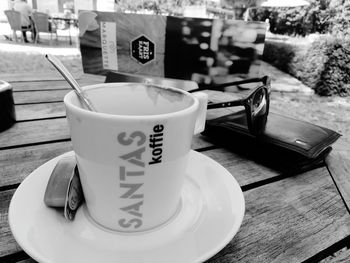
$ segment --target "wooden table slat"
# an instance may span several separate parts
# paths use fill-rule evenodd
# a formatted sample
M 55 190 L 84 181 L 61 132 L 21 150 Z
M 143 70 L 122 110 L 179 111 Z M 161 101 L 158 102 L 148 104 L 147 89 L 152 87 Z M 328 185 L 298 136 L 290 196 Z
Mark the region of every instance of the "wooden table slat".
M 53 79 L 54 80 L 42 81 L 34 81 L 29 83 L 27 82 L 11 82 L 12 87 L 14 92 L 28 91 L 28 90 L 32 91 L 39 90 L 50 90 L 69 89 L 71 88 L 67 82 L 66 82 L 62 77 L 57 80 Z M 77 79 L 77 82 L 82 86 L 90 85 L 104 82 L 105 78 L 104 76 L 95 76 L 91 77 L 85 77 L 81 79 Z
M 53 90 L 70 89 L 69 83 L 62 79 L 63 80 L 56 80 L 43 82 L 41 81 L 33 82 L 29 84 L 28 82 L 19 82 L 9 83 L 12 85 L 13 91 L 14 92 L 25 92 L 36 91 Z
M 12 147 L 21 145 L 37 143 L 43 143 L 51 141 L 69 139 L 70 137 L 68 125 L 66 118 L 58 118 L 56 119 L 38 120 L 21 122 L 15 123 L 14 126 L 0 134 L 0 149 L 3 148 L 12 146 Z M 193 149 L 203 148 L 212 146 L 213 144 L 202 139 L 200 135 L 194 137 L 192 145 Z
M 72 146 L 70 141 L 68 142 L 63 142 L 46 144 L 24 147 L 17 148 L 5 150 L 0 151 L 0 169 L 1 173 L 0 180 L 0 187 L 17 184 L 22 182 L 29 174 L 41 165 L 55 157 L 68 151 L 72 150 Z
M 213 144 L 200 135 L 193 137 L 192 148 L 198 150 L 221 164 L 234 176 L 245 191 L 246 213 L 240 230 L 227 246 L 209 261 L 221 263 L 234 262 L 300 262 L 317 257 L 326 257 L 335 243 L 339 244 L 350 237 L 350 216 L 348 207 L 350 203 L 350 180 L 349 147 L 341 143 L 341 138 L 334 146 L 334 150 L 326 161 L 326 166 L 295 176 L 284 178 L 275 170 L 264 166 L 235 153 Z M 28 259 L 14 239 L 8 226 L 8 207 L 16 186 L 35 169 L 49 160 L 72 149 L 68 126 L 62 101 L 65 94 L 71 90 L 64 79 L 56 71 L 48 74 L 17 74 L 9 76 L 0 75 L 0 79 L 10 81 L 13 87 L 18 122 L 10 129 L 0 133 L 0 261 L 5 258 L 20 260 L 27 263 L 36 261 Z M 227 93 L 208 91 L 210 100 L 215 102 L 243 97 L 250 91 Z M 83 74 L 78 80 L 81 86 L 104 82 L 104 76 Z M 239 109 L 236 107 L 231 109 L 208 110 L 208 119 Z M 346 250 L 340 260 L 346 260 L 350 253 Z
M 65 117 L 66 115 L 64 104 L 62 102 L 58 102 L 56 103 L 45 103 L 35 104 L 17 105 L 15 106 L 16 118 L 17 121 L 32 120 L 43 118 Z
M 3 74 L 5 73 L 0 74 L 0 79 L 9 82 L 30 82 L 37 81 L 58 80 L 63 80 L 63 78 L 58 71 L 46 71 L 44 72 L 27 72 L 15 73 Z M 82 73 L 73 73 L 73 76 L 77 79 L 79 79 L 82 75 L 83 77 Z
M 237 235 L 224 249 L 209 262 L 213 263 L 244 262 L 267 262 L 271 263 L 290 262 L 302 262 L 344 238 L 350 234 L 350 217 L 325 167 L 319 169 L 257 188 L 245 192 L 246 212 L 242 226 Z
M 15 73 L 3 74 L 5 73 L 0 74 L 0 79 L 8 82 L 15 83 L 22 83 L 20 82 L 29 83 L 36 82 L 57 81 L 65 81 L 61 74 L 57 71 L 46 71 L 44 72 L 27 72 Z M 82 72 L 73 72 L 72 74 L 75 79 L 79 81 L 77 82 L 84 81 L 88 82 L 91 84 L 93 83 L 104 82 L 105 78 L 105 76 L 90 74 L 85 74 Z
M 327 157 L 326 162 L 328 168 L 337 187 L 343 198 L 345 203 L 346 203 L 348 209 L 350 212 L 350 163 L 349 159 L 346 159 L 343 155 L 338 152 L 331 152 L 331 154 Z
M 40 143 L 51 141 L 62 140 L 69 139 L 70 137 L 67 121 L 65 118 L 61 118 L 57 119 L 53 119 L 36 121 L 23 122 L 15 123 L 14 126 L 0 134 L 0 149 L 6 147 L 11 147 L 29 144 Z
M 19 104 L 38 103 L 57 102 L 61 102 L 66 94 L 72 90 L 70 89 L 64 89 L 60 90 L 52 90 L 40 91 L 20 92 L 14 92 L 13 95 L 15 104 Z
M 8 211 L 10 202 L 15 190 L 8 190 L 6 191 L 1 191 L 0 194 L 0 201 L 1 199 L 0 206 L 0 257 L 8 255 L 22 250 L 15 240 L 11 232 L 8 221 Z
M 262 166 L 243 157 L 231 151 L 221 148 L 205 151 L 205 155 L 206 155 L 219 163 L 229 171 L 233 175 L 240 185 L 241 187 L 264 180 L 273 178 L 279 175 L 276 171 L 266 167 Z
M 307 259 L 350 234 L 350 216 L 347 212 L 325 168 L 320 168 L 317 173 L 311 172 L 283 180 L 245 192 L 246 214 L 241 228 L 238 233 L 225 248 L 209 261 L 221 263 L 242 261 L 243 262 L 299 262 Z M 13 190 L 0 192 L 0 198 L 3 202 L 0 207 L 1 222 L 0 237 L 0 256 L 7 255 L 21 250 L 14 240 L 7 223 L 8 206 Z
M 44 144 L 10 149 L 0 151 L 0 170 L 2 171 L 2 175 L 0 178 L 0 186 L 13 185 L 19 183 L 36 168 L 53 158 L 68 151 L 72 150 L 72 146 L 70 141 L 66 142 L 61 142 Z M 221 164 L 234 176 L 241 186 L 243 186 L 261 181 L 278 176 L 278 175 L 275 171 L 259 165 L 255 163 L 250 162 L 236 154 L 219 148 L 206 151 L 205 154 Z M 202 146 L 199 142 L 199 145 L 194 141 L 193 147 Z M 14 162 L 18 165 L 13 165 Z

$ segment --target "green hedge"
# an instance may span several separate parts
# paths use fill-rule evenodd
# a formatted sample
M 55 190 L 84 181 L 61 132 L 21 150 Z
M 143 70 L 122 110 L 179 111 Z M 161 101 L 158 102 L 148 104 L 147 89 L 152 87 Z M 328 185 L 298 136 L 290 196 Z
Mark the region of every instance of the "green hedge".
M 320 37 L 307 46 L 303 46 L 282 42 L 266 41 L 264 52 L 263 59 L 285 72 L 289 73 L 299 79 L 306 85 L 314 89 L 317 94 L 325 96 L 335 95 L 346 96 L 350 96 L 350 49 L 348 49 L 350 44 L 343 39 L 337 39 L 333 37 Z
M 264 48 L 263 59 L 264 60 L 269 63 L 273 65 L 283 71 L 289 73 L 290 71 L 290 67 L 293 63 L 292 62 L 296 52 L 296 48 L 292 45 L 283 42 L 279 42 L 269 41 L 266 40 Z
M 350 0 L 306 0 L 311 4 L 307 6 L 295 7 L 277 7 L 254 8 L 250 13 L 252 21 L 265 21 L 265 19 L 269 19 L 271 32 L 276 34 L 293 35 L 300 35 L 305 36 L 312 33 L 318 33 L 323 34 L 328 33 L 335 34 L 342 33 L 340 34 L 350 35 Z

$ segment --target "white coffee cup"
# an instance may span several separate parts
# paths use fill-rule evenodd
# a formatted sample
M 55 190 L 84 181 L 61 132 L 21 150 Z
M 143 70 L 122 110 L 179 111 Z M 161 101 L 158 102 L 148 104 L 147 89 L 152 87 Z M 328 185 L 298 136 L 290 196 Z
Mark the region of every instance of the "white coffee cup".
M 75 152 L 88 212 L 94 221 L 108 229 L 125 232 L 136 232 L 149 230 L 162 225 L 172 218 L 180 207 L 182 186 L 184 181 L 189 152 L 193 135 L 200 132 L 204 129 L 207 100 L 207 95 L 202 93 L 192 94 L 179 89 L 140 83 L 109 83 L 88 86 L 84 87 L 84 93 L 91 101 L 97 112 L 90 111 L 84 108 L 73 91 L 67 94 L 64 100 L 73 146 Z

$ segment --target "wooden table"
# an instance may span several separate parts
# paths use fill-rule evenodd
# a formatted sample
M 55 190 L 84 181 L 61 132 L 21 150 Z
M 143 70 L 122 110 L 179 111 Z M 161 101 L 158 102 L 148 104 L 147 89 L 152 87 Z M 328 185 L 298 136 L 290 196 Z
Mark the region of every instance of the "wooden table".
M 350 243 L 350 217 L 349 213 L 350 195 L 349 180 L 350 166 L 345 154 L 348 149 L 337 145 L 322 167 L 305 173 L 286 177 L 274 170 L 260 165 L 224 148 L 212 144 L 200 136 L 195 136 L 192 148 L 214 159 L 230 171 L 239 183 L 244 193 L 246 208 L 245 216 L 240 230 L 228 245 L 208 262 L 313 262 L 323 259 Z M 22 180 L 40 165 L 55 157 L 72 149 L 69 132 L 65 117 L 65 112 L 62 100 L 65 94 L 70 91 L 70 86 L 57 74 L 32 74 L 16 76 L 0 76 L 4 80 L 9 82 L 13 85 L 17 117 L 17 123 L 10 129 L 0 134 L 0 262 L 35 262 L 18 246 L 11 233 L 8 222 L 8 209 L 11 198 Z M 104 77 L 98 76 L 84 75 L 77 81 L 82 85 L 104 82 Z M 350 258 L 349 250 L 342 253 L 340 257 Z

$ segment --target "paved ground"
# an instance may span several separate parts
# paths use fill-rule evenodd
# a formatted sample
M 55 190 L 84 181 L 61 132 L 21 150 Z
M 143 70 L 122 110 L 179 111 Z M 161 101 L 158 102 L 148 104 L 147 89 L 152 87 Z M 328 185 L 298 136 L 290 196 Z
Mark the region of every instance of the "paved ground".
M 298 80 L 290 75 L 279 70 L 275 67 L 267 63 L 262 61 L 261 64 L 262 62 L 261 70 L 263 75 L 267 75 L 271 76 L 272 82 L 273 83 L 272 87 L 273 91 L 286 92 L 294 92 L 301 93 L 305 95 L 313 95 L 314 93 L 313 89 L 312 89 L 308 87 Z
M 8 37 L 12 37 L 12 31 L 7 23 L 0 23 L 0 51 L 17 52 L 45 54 L 49 53 L 49 54 L 65 56 L 80 56 L 79 45 L 78 47 L 77 31 L 72 29 L 72 37 L 73 43 L 69 46 L 69 39 L 66 31 L 58 32 L 59 35 L 58 40 L 54 38 L 51 44 L 49 42 L 50 37 L 49 34 L 41 34 L 41 43 L 38 44 L 30 43 L 25 44 L 21 42 L 8 41 Z M 262 61 L 262 73 L 272 77 L 274 91 L 289 92 L 298 92 L 311 95 L 313 94 L 313 90 L 305 86 L 299 81 L 287 74 L 282 72 L 276 68 Z M 19 31 L 17 35 L 20 35 Z
M 59 30 L 58 28 L 57 33 L 58 37 L 57 39 L 55 34 L 53 34 L 51 44 L 50 41 L 50 34 L 48 33 L 40 33 L 39 36 L 39 44 L 37 45 L 45 45 L 55 47 L 78 47 L 78 41 L 77 36 L 78 32 L 77 28 L 71 27 L 70 31 L 72 42 L 72 44 L 69 43 L 69 30 Z M 0 40 L 1 42 L 5 41 L 9 39 L 13 39 L 13 33 L 8 23 L 2 22 L 0 22 Z M 21 31 L 17 31 L 17 36 L 20 44 L 21 42 L 22 44 L 21 40 L 22 36 L 20 32 Z M 28 40 L 31 41 L 31 35 L 28 31 L 27 36 Z M 27 43 L 26 46 L 29 46 L 34 45 L 33 43 Z

